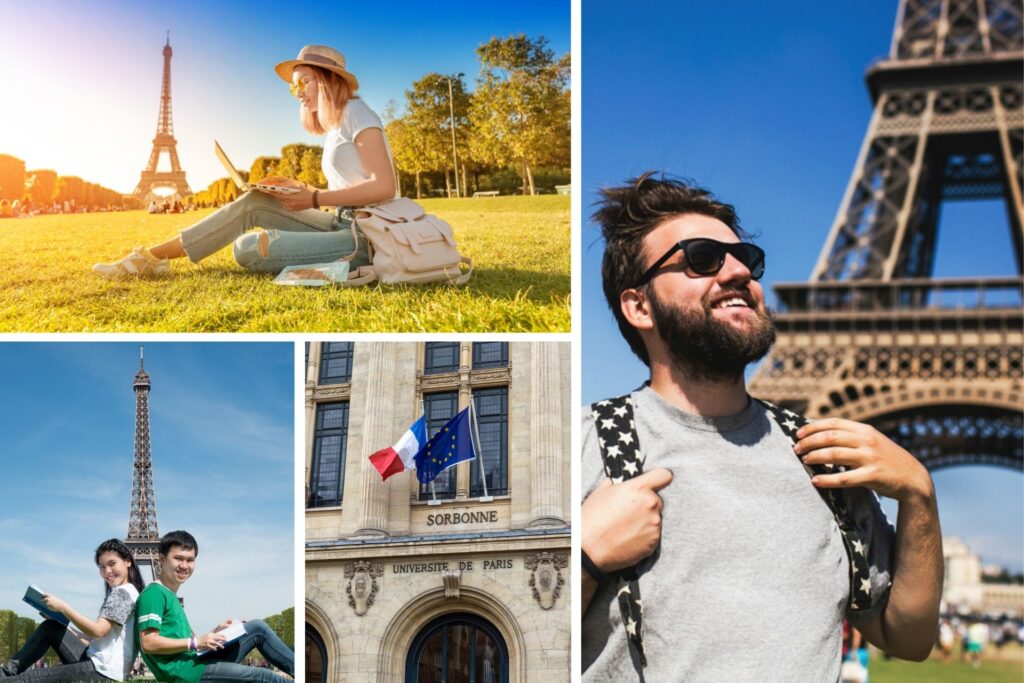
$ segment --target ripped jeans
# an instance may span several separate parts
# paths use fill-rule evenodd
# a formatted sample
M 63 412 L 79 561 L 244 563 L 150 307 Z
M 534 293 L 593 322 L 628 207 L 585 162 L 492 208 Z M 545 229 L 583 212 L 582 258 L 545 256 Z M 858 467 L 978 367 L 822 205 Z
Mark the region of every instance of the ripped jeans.
M 366 241 L 360 231 L 356 240 L 351 229 L 353 218 L 350 208 L 328 213 L 313 209 L 295 212 L 287 210 L 273 197 L 261 192 L 250 191 L 181 232 L 182 246 L 189 259 L 195 263 L 233 243 L 235 261 L 247 270 L 264 273 L 277 273 L 286 266 L 337 261 L 356 252 L 349 263 L 352 270 L 370 263 Z M 252 228 L 263 228 L 262 231 L 247 233 Z

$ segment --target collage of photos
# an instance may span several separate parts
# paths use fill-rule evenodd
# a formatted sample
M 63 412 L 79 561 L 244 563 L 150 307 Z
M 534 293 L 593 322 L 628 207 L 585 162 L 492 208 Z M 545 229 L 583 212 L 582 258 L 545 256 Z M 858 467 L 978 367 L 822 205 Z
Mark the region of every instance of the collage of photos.
M 870 0 L 855 5 L 542 0 L 359 5 L 312 0 L 302 5 L 48 0 L 4 6 L 0 28 L 0 300 L 0 682 L 238 683 L 976 683 L 1024 681 L 1024 8 L 1019 0 Z

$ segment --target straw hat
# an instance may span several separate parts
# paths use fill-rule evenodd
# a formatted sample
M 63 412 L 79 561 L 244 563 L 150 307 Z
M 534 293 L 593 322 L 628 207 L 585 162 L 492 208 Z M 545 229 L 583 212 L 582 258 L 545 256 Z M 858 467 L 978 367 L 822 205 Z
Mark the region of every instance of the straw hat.
M 318 67 L 332 72 L 342 77 L 348 85 L 351 92 L 355 92 L 359 86 L 356 76 L 345 69 L 346 61 L 343 54 L 329 47 L 320 45 L 307 45 L 301 49 L 296 59 L 282 62 L 275 66 L 275 71 L 285 82 L 292 83 L 293 67 L 300 65 L 306 65 Z

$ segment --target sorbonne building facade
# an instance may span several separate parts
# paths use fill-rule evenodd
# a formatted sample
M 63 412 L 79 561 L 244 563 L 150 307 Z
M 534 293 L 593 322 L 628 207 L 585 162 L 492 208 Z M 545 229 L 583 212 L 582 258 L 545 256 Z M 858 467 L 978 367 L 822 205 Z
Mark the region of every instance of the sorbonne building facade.
M 471 681 L 477 683 L 568 681 L 570 664 L 570 345 L 558 342 L 354 342 L 308 343 L 305 396 L 306 437 L 306 680 L 336 682 Z M 475 409 L 479 456 L 441 473 L 432 485 L 419 485 L 414 472 L 402 472 L 383 481 L 368 455 L 394 444 L 421 415 L 426 415 L 428 437 L 472 402 Z

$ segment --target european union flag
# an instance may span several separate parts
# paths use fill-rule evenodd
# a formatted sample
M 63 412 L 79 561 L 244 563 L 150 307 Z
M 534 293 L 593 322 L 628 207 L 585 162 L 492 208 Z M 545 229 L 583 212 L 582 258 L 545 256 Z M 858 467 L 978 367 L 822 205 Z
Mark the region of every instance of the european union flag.
M 469 408 L 459 413 L 439 430 L 415 456 L 417 478 L 422 483 L 429 483 L 441 472 L 460 462 L 473 459 L 475 455 L 470 429 Z

